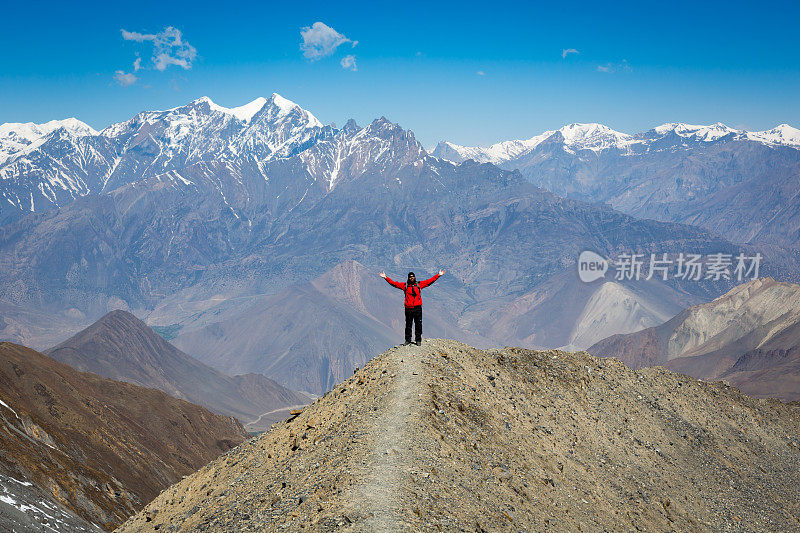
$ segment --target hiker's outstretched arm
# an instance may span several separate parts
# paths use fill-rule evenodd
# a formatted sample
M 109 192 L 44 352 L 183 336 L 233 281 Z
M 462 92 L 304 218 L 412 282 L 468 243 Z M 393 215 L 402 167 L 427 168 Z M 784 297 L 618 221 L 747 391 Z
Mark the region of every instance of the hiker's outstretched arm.
M 444 274 L 445 270 L 441 270 L 436 274 L 432 277 L 426 280 L 424 280 L 420 282 L 419 283 L 420 288 L 423 288 L 428 286 L 437 280 L 440 276 Z
M 404 290 L 405 288 L 404 284 L 393 280 L 387 276 L 386 276 L 384 272 L 382 272 L 378 274 L 383 278 L 391 285 L 399 289 Z

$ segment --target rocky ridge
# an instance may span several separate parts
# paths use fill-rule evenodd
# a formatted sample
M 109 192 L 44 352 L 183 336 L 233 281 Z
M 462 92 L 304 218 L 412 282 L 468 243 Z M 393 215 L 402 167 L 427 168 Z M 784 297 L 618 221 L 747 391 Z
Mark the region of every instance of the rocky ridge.
M 70 516 L 73 523 L 82 521 L 86 528 L 112 529 L 156 496 L 158 492 L 246 439 L 248 435 L 235 418 L 216 415 L 199 406 L 173 398 L 160 391 L 102 378 L 94 374 L 79 372 L 31 349 L 0 341 L 0 474 L 32 485 L 5 484 L 15 492 L 5 495 L 5 503 L 18 510 L 36 498 L 36 508 L 54 518 Z M 0 507 L 3 517 L 0 524 L 7 523 L 8 510 L 14 520 L 14 510 Z M 19 494 L 32 491 L 36 493 L 22 499 Z
M 587 354 L 510 348 L 482 351 L 454 341 L 435 339 L 416 346 L 391 348 L 295 417 L 235 449 L 168 489 L 118 531 L 263 531 L 524 530 L 547 531 L 612 530 L 772 531 L 798 529 L 800 512 L 800 412 L 797 407 L 748 397 L 721 383 L 706 383 L 659 368 L 634 371 L 614 359 L 597 359 Z

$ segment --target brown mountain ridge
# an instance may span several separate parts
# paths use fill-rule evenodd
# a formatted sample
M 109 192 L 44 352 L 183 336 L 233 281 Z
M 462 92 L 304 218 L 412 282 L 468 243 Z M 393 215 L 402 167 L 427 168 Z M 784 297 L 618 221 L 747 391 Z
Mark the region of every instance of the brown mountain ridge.
M 49 356 L 82 371 L 88 371 L 111 379 L 159 389 L 173 396 L 205 407 L 216 413 L 235 416 L 250 429 L 264 429 L 271 423 L 287 416 L 289 409 L 307 404 L 311 398 L 307 395 L 290 390 L 262 374 L 251 374 L 232 376 L 226 375 L 193 358 L 166 341 L 142 321 L 129 312 L 118 310 L 109 313 L 87 328 L 58 345 L 45 351 Z M 248 425 L 258 421 L 255 426 Z
M 60 505 L 69 509 L 88 522 L 111 529 L 152 499 L 163 489 L 243 441 L 248 435 L 235 418 L 213 414 L 204 408 L 172 397 L 158 390 L 110 380 L 90 373 L 83 373 L 24 346 L 1 342 L 0 350 L 0 473 L 34 483 Z
M 800 400 L 800 285 L 767 278 L 761 278 L 741 284 L 713 301 L 687 308 L 661 325 L 628 334 L 613 335 L 591 346 L 588 351 L 594 355 L 616 357 L 634 368 L 662 365 L 671 370 L 687 374 L 700 379 L 721 379 L 756 397 L 774 397 L 786 400 Z

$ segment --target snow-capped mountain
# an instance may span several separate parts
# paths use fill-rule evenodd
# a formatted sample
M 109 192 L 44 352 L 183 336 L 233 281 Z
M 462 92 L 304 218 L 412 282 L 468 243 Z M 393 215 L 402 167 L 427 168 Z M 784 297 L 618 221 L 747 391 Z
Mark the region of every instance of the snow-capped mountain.
M 754 132 L 734 129 L 723 124 L 697 125 L 671 123 L 658 126 L 646 132 L 628 135 L 599 124 L 573 124 L 523 140 L 506 141 L 487 147 L 466 147 L 443 141 L 432 151 L 432 155 L 457 163 L 470 159 L 495 164 L 507 170 L 518 170 L 530 181 L 559 195 L 609 203 L 615 208 L 635 216 L 700 225 L 740 242 L 769 242 L 787 247 L 796 247 L 800 239 L 800 202 L 793 192 L 800 184 L 800 130 L 784 124 L 770 130 Z
M 97 135 L 96 131 L 86 124 L 74 118 L 69 118 L 62 120 L 54 120 L 41 124 L 29 123 L 8 123 L 0 124 L 0 165 L 16 154 L 35 148 L 37 142 L 57 129 L 63 128 L 76 136 Z
M 566 151 L 577 152 L 584 150 L 599 153 L 608 150 L 616 150 L 622 154 L 636 154 L 646 150 L 657 141 L 672 135 L 688 140 L 700 142 L 713 142 L 730 135 L 732 140 L 750 140 L 767 145 L 796 147 L 800 150 L 800 130 L 784 124 L 769 130 L 755 132 L 731 128 L 721 123 L 710 125 L 693 125 L 681 123 L 667 123 L 656 127 L 648 131 L 631 135 L 616 131 L 604 125 L 595 123 L 580 124 L 573 123 L 556 130 L 546 131 L 529 139 L 503 141 L 486 147 L 474 146 L 462 146 L 443 140 L 431 151 L 432 155 L 457 163 L 470 158 L 478 162 L 490 162 L 496 164 L 502 164 L 530 153 L 545 141 L 561 143 Z
M 267 98 L 259 98 L 245 105 L 229 109 L 215 104 L 207 96 L 170 110 L 143 112 L 127 121 L 109 126 L 98 133 L 75 119 L 42 125 L 0 125 L 5 141 L 2 145 L 5 157 L 0 163 L 0 221 L 8 221 L 23 212 L 41 211 L 64 205 L 87 194 L 111 190 L 125 184 L 205 162 L 211 164 L 227 164 L 235 168 L 247 167 L 263 175 L 263 164 L 272 159 L 288 157 L 335 133 L 332 127 L 323 125 L 309 112 L 276 93 Z
M 467 159 L 472 159 L 478 162 L 487 162 L 499 164 L 514 160 L 531 152 L 544 142 L 554 142 L 563 144 L 565 149 L 574 153 L 581 150 L 588 150 L 596 152 L 613 148 L 622 148 L 631 143 L 632 136 L 614 130 L 604 125 L 595 123 L 583 124 L 573 123 L 556 130 L 546 131 L 529 139 L 504 141 L 487 147 L 471 147 L 461 146 L 442 140 L 431 153 L 436 156 L 458 163 Z
M 759 132 L 747 132 L 747 137 L 753 140 L 759 141 L 767 144 L 793 146 L 800 146 L 800 130 L 796 128 L 792 127 L 787 124 L 782 124 L 771 129 Z
M 0 206 L 16 208 L 17 220 L 0 226 L 0 303 L 7 302 L 19 314 L 30 308 L 96 317 L 115 307 L 157 312 L 159 325 L 183 324 L 200 318 L 210 325 L 245 311 L 257 295 L 292 294 L 289 312 L 280 298 L 271 300 L 288 330 L 271 330 L 274 338 L 262 353 L 265 358 L 278 358 L 284 349 L 300 354 L 291 372 L 339 376 L 342 348 L 340 337 L 298 335 L 292 325 L 297 313 L 322 321 L 341 313 L 303 284 L 347 260 L 359 261 L 375 277 L 381 269 L 431 271 L 445 267 L 452 273 L 432 288 L 439 306 L 438 331 L 475 336 L 474 325 L 493 321 L 501 309 L 507 309 L 504 324 L 520 339 L 529 338 L 537 319 L 553 312 L 532 310 L 536 302 L 528 299 L 525 320 L 511 320 L 518 299 L 555 275 L 570 274 L 580 251 L 590 249 L 609 256 L 613 251 L 727 253 L 749 250 L 692 226 L 637 219 L 604 206 L 555 195 L 528 182 L 521 173 L 470 161 L 458 165 L 428 155 L 412 133 L 382 117 L 363 127 L 350 120 L 341 129 L 320 124 L 310 113 L 275 96 L 227 110 L 204 98 L 174 109 L 144 113 L 90 137 L 51 132 L 40 146 L 1 168 L 11 178 L 0 183 L 20 186 L 19 199 L 32 190 L 36 214 L 19 216 L 31 206 L 21 201 L 21 209 L 0 199 Z M 626 293 L 603 293 L 581 309 L 573 304 L 557 322 L 591 329 L 593 323 L 619 324 L 641 325 L 660 309 L 626 312 L 638 299 Z M 566 127 L 538 145 L 541 155 L 571 162 L 589 151 L 576 146 L 596 147 L 605 142 L 624 142 L 626 138 L 604 127 Z M 717 283 L 694 282 L 669 289 L 706 299 L 730 288 L 728 279 Z M 360 311 L 349 314 L 358 328 L 368 332 L 374 320 Z M 567 332 L 549 337 L 561 342 L 592 340 Z M 37 186 L 63 194 L 48 204 Z M 782 266 L 780 250 L 763 263 Z M 548 300 L 558 307 L 563 299 L 553 294 Z M 84 185 L 71 190 L 68 178 Z M 563 151 L 566 139 L 577 149 Z M 382 298 L 374 308 L 387 306 Z

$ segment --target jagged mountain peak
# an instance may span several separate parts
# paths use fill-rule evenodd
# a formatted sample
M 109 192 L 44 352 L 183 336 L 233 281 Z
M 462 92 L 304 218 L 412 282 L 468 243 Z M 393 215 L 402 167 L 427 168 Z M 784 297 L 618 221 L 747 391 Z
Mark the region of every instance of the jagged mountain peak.
M 384 116 L 375 119 L 367 126 L 360 131 L 358 135 L 365 136 L 370 136 L 384 139 L 401 137 L 413 144 L 419 145 L 419 148 L 422 149 L 421 145 L 417 142 L 413 131 L 409 129 L 405 129 L 400 125 L 391 121 Z
M 259 112 L 267 104 L 268 100 L 263 97 L 259 97 L 248 103 L 237 107 L 229 108 L 214 103 L 209 96 L 203 96 L 191 102 L 186 106 L 180 107 L 174 109 L 183 109 L 187 107 L 195 107 L 199 105 L 207 105 L 209 110 L 222 113 L 233 116 L 243 122 L 249 122 L 255 114 Z
M 39 145 L 50 135 L 61 130 L 77 137 L 95 135 L 99 132 L 83 122 L 73 117 L 65 119 L 53 120 L 40 124 L 31 122 L 23 123 L 8 123 L 0 124 L 0 166 L 12 157 L 19 155 L 26 150 L 32 149 Z
M 401 127 L 399 125 L 392 122 L 384 116 L 375 119 L 366 127 L 370 131 L 378 131 L 390 129 L 398 129 Z
M 358 124 L 355 119 L 347 119 L 347 121 L 342 129 L 343 132 L 347 134 L 351 134 L 356 132 L 362 129 Z
M 96 135 L 98 132 L 88 125 L 73 117 L 64 119 L 54 120 L 39 124 L 31 122 L 23 123 L 6 123 L 0 124 L 0 138 L 17 136 L 21 138 L 31 139 L 40 137 L 60 128 L 63 128 L 78 135 Z
M 741 131 L 731 128 L 720 122 L 709 125 L 697 125 L 682 123 L 666 123 L 656 127 L 652 131 L 659 135 L 663 135 L 669 133 L 673 133 L 681 137 L 690 137 L 705 141 L 714 141 L 719 139 L 732 133 L 741 133 Z

